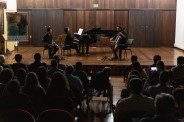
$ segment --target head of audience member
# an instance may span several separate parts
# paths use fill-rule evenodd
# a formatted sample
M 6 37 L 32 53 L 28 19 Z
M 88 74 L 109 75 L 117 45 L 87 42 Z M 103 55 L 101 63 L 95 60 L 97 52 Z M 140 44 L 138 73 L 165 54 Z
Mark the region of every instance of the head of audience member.
M 80 62 L 76 62 L 75 67 L 76 70 L 81 70 L 83 66 L 82 62 L 78 61 Z
M 20 54 L 16 54 L 15 57 L 15 61 L 18 63 L 20 63 L 22 59 L 22 55 Z
M 103 73 L 108 75 L 109 77 L 111 74 L 111 68 L 109 67 L 104 67 L 102 70 Z
M 35 62 L 40 62 L 41 60 L 41 54 L 39 53 L 35 53 L 34 56 Z
M 0 74 L 3 69 L 3 66 L 0 66 Z
M 143 70 L 139 62 L 138 61 L 134 61 L 132 65 L 132 69 L 137 70 L 137 71 L 142 72 Z
M 69 27 L 65 27 L 64 30 L 65 33 L 68 33 L 69 31 Z
M 51 67 L 55 68 L 58 67 L 58 63 L 57 60 L 53 59 L 51 61 Z
M 33 88 L 39 86 L 40 86 L 37 75 L 35 74 L 37 73 L 31 72 L 29 73 L 28 73 L 25 84 L 26 89 L 27 88 Z
M 21 68 L 17 70 L 17 74 L 16 75 L 17 79 L 20 83 L 21 86 L 24 86 L 25 85 L 25 81 L 27 76 L 26 70 L 23 68 Z
M 184 88 L 177 88 L 173 90 L 173 95 L 177 104 L 177 108 L 182 109 L 180 110 L 184 110 Z
M 74 72 L 74 67 L 72 65 L 68 65 L 65 70 L 66 74 L 72 74 L 73 70 Z
M 168 116 L 173 115 L 176 107 L 175 101 L 173 96 L 169 94 L 163 93 L 156 95 L 155 100 L 155 104 L 154 102 L 155 106 L 155 110 L 157 115 L 166 116 Z
M 165 69 L 165 65 L 163 61 L 158 61 L 156 64 L 157 69 L 160 71 L 164 71 Z
M 139 78 L 132 78 L 129 83 L 129 86 L 132 94 L 140 94 L 142 92 L 143 86 L 142 80 Z
M 40 66 L 37 71 L 36 73 L 38 77 L 38 80 L 40 78 L 47 77 L 48 73 L 47 75 L 47 71 L 45 67 L 41 66 Z
M 5 61 L 5 56 L 4 55 L 0 55 L 0 64 L 3 64 Z
M 3 95 L 15 95 L 23 93 L 22 92 L 22 90 L 20 84 L 18 80 L 14 79 L 14 80 L 9 81 L 5 88 L 3 92 Z
M 60 92 L 65 90 L 69 90 L 69 83 L 65 75 L 59 72 L 55 72 L 52 77 L 51 80 L 50 87 L 49 85 L 48 92 L 54 93 L 60 93 Z M 47 93 L 49 94 L 51 93 Z
M 53 58 L 54 59 L 58 62 L 59 65 L 60 59 L 58 55 L 54 55 Z
M 47 33 L 51 34 L 52 32 L 52 28 L 51 27 L 47 27 L 46 29 Z
M 131 61 L 132 63 L 138 60 L 138 57 L 136 55 L 132 55 L 131 57 Z
M 155 55 L 153 58 L 153 59 L 155 66 L 157 62 L 161 60 L 161 56 L 159 55 Z
M 177 56 L 177 64 L 182 66 L 184 63 L 184 57 L 183 56 L 179 56 L 178 58 Z
M 168 71 L 164 71 L 160 73 L 159 77 L 159 81 L 161 86 L 165 86 L 169 81 L 170 75 L 169 77 L 169 72 Z
M 4 68 L 0 74 L 0 82 L 3 84 L 7 84 L 9 81 L 13 79 L 14 73 L 12 69 L 6 68 L 5 69 Z

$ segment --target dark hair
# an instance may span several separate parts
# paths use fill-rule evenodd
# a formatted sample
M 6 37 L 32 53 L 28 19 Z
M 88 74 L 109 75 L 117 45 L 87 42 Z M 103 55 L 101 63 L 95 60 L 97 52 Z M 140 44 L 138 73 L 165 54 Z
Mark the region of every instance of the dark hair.
M 132 55 L 131 57 L 131 61 L 132 63 L 136 61 L 137 61 L 138 57 L 136 55 Z
M 65 27 L 64 30 L 65 33 L 68 33 L 68 28 L 70 27 Z
M 167 71 L 163 71 L 160 73 L 159 80 L 161 85 L 165 85 L 169 80 L 170 76 L 169 77 L 169 72 Z
M 22 87 L 23 86 L 24 86 L 27 75 L 26 70 L 23 68 L 21 68 L 17 70 L 17 75 L 16 73 L 17 79 L 20 83 Z
M 109 67 L 104 67 L 102 71 L 104 74 L 110 75 L 111 73 L 111 68 Z
M 59 64 L 60 59 L 58 55 L 54 55 L 53 59 L 55 59 L 58 63 Z
M 155 105 L 156 113 L 159 115 L 163 115 L 169 113 L 174 113 L 175 105 L 175 101 L 173 96 L 169 94 L 163 93 L 156 95 L 155 100 Z
M 34 56 L 35 61 L 40 61 L 41 59 L 41 54 L 39 53 L 35 53 Z
M 81 69 L 83 65 L 82 66 L 82 62 L 76 62 L 75 66 L 76 70 L 80 70 Z
M 22 59 L 22 55 L 20 54 L 16 54 L 15 56 L 15 60 L 16 62 L 20 62 Z
M 51 27 L 47 27 L 46 30 L 48 33 L 52 28 Z
M 29 73 L 28 73 L 25 84 L 25 87 L 30 87 L 31 88 L 37 86 L 39 86 L 40 85 L 38 79 L 37 75 L 35 74 L 37 73 L 31 72 Z
M 132 68 L 140 72 L 144 71 L 143 70 L 140 63 L 138 61 L 134 61 L 132 65 Z
M 72 65 L 68 65 L 65 70 L 66 74 L 72 74 L 73 70 L 74 72 L 74 67 Z
M 9 81 L 5 88 L 3 92 L 3 95 L 14 94 L 19 94 L 23 91 L 20 90 L 22 90 L 20 84 L 18 80 L 14 79 L 14 80 Z
M 177 102 L 184 102 L 184 88 L 177 88 L 173 90 L 173 95 L 174 97 Z
M 12 79 L 14 75 L 14 73 L 12 69 L 6 68 L 2 70 L 0 74 L 0 81 L 1 83 L 6 84 L 11 80 L 12 80 Z
M 165 70 L 165 66 L 164 62 L 160 60 L 161 61 L 157 61 L 156 65 L 160 70 L 164 71 Z
M 53 93 L 59 93 L 64 90 L 69 89 L 69 84 L 67 79 L 65 75 L 59 72 L 55 72 L 52 77 L 51 80 L 50 86 L 49 86 L 48 90 L 48 94 Z
M 153 60 L 155 64 L 159 61 L 161 60 L 161 56 L 159 55 L 155 55 L 153 58 Z
M 184 63 L 184 57 L 183 56 L 179 56 L 177 59 L 177 63 L 181 65 L 183 65 Z
M 51 62 L 51 67 L 57 67 L 58 65 L 58 63 L 56 59 L 52 59 Z
M 129 86 L 132 92 L 136 94 L 137 94 L 141 93 L 143 86 L 142 80 L 139 78 L 132 78 L 130 81 Z

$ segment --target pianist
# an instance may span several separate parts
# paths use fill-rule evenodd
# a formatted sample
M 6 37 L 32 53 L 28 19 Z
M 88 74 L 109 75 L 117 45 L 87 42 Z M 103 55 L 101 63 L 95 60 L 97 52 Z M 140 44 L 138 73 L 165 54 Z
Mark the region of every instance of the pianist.
M 69 27 L 65 27 L 64 31 L 66 34 L 66 36 L 64 44 L 65 47 L 68 46 L 76 50 L 76 53 L 79 54 L 79 50 L 77 44 L 74 40 L 74 39 L 70 33 L 69 31 Z
M 116 28 L 118 32 L 118 34 L 117 34 L 110 39 L 112 46 L 111 48 L 113 53 L 112 59 L 118 59 L 118 57 L 117 52 L 121 45 L 121 48 L 126 48 L 127 47 L 125 43 L 126 43 L 127 39 L 127 35 L 125 31 L 125 28 L 122 29 L 120 26 L 117 26 Z

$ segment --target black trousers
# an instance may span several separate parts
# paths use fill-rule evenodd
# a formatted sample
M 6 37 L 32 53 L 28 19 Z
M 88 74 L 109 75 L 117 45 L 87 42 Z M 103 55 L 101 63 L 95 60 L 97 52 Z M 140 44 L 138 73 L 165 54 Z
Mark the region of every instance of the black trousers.
M 57 51 L 59 50 L 59 46 L 57 44 L 53 43 L 54 44 L 44 44 L 44 46 L 47 50 L 48 49 L 49 58 L 52 58 Z

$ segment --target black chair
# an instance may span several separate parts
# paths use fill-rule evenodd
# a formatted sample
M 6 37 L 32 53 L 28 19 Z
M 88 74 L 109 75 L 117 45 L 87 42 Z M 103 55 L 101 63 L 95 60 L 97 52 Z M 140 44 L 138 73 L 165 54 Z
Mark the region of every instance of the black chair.
M 40 113 L 37 118 L 37 122 L 73 122 L 73 116 L 68 112 L 64 110 L 58 109 L 50 109 L 46 110 Z
M 0 119 L 1 122 L 35 122 L 35 119 L 32 114 L 25 110 L 21 109 L 15 109 L 11 110 L 8 110 L 2 113 Z
M 122 50 L 124 50 L 124 60 L 125 58 L 126 56 L 127 58 L 127 51 L 128 49 L 131 53 L 131 57 L 132 56 L 132 52 L 131 48 L 133 44 L 134 40 L 135 39 L 127 39 L 127 42 L 124 44 L 117 45 L 119 46 L 119 60 L 121 60 Z

